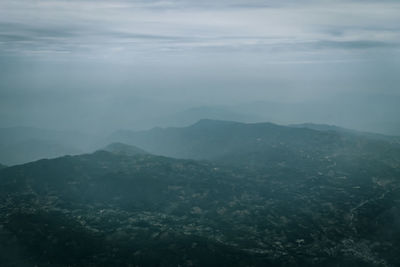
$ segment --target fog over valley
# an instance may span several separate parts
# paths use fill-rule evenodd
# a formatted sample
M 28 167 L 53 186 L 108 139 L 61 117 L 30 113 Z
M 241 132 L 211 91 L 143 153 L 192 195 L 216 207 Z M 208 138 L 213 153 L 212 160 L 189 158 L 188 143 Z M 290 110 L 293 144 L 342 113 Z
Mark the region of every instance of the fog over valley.
M 390 267 L 400 266 L 400 2 L 396 0 L 229 0 L 204 1 L 184 0 L 0 0 L 0 267 L 50 266 L 313 266 Z

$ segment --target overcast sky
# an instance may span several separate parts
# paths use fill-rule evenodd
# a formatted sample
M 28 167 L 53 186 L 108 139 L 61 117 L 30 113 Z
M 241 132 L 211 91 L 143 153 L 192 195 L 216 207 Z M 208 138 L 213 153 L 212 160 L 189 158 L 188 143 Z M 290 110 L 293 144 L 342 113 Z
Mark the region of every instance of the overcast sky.
M 0 127 L 23 125 L 53 128 L 101 128 L 107 119 L 112 127 L 118 128 L 147 116 L 157 116 L 169 109 L 203 105 L 235 104 L 255 101 L 298 102 L 347 96 L 374 97 L 400 97 L 400 1 L 336 0 L 261 1 L 257 0 L 184 1 L 62 0 L 0 0 Z

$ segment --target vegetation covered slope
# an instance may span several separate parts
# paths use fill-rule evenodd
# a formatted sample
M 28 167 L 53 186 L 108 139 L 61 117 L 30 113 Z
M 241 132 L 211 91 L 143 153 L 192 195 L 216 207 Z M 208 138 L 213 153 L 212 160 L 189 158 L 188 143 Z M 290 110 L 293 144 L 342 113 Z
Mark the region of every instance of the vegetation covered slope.
M 400 203 L 400 170 L 397 166 L 399 158 L 378 153 L 373 159 L 368 155 L 328 157 L 317 149 L 308 151 L 301 164 L 293 165 L 279 161 L 250 168 L 247 164 L 236 167 L 232 165 L 174 159 L 150 155 L 128 155 L 100 151 L 93 154 L 44 160 L 0 170 L 0 234 L 2 249 L 0 260 L 6 267 L 34 263 L 40 266 L 127 266 L 131 265 L 148 266 L 392 266 L 400 265 L 400 229 L 399 225 Z

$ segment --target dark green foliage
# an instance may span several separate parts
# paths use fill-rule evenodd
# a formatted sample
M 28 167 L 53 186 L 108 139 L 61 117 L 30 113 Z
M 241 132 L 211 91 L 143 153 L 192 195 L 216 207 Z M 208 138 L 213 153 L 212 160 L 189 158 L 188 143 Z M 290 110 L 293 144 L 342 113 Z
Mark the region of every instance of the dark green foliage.
M 200 136 L 190 130 L 194 151 L 214 152 L 216 163 L 190 160 L 180 160 L 129 151 L 139 151 L 119 144 L 113 152 L 101 151 L 81 156 L 68 156 L 6 168 L 0 171 L 0 244 L 7 244 L 0 253 L 1 266 L 25 266 L 34 263 L 40 266 L 324 266 L 398 266 L 400 251 L 400 159 L 398 146 L 381 140 L 301 129 L 292 133 L 273 125 L 258 125 L 248 131 L 241 124 L 229 123 L 203 122 L 196 126 Z M 215 140 L 198 140 L 211 129 L 215 129 Z M 270 137 L 258 146 L 252 143 L 252 138 L 261 135 Z M 231 134 L 229 139 L 225 132 L 228 128 Z

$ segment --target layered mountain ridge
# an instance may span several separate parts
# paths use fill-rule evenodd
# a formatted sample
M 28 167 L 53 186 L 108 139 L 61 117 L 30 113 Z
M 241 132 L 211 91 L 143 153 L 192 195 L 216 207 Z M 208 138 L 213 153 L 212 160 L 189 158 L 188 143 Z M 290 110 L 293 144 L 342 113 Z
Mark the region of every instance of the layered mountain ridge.
M 5 266 L 25 266 L 33 263 L 39 266 L 252 266 L 397 266 L 400 262 L 399 215 L 400 207 L 400 149 L 397 143 L 355 134 L 280 126 L 268 123 L 254 124 L 204 120 L 185 128 L 160 128 L 124 136 L 130 145 L 114 143 L 94 153 L 41 160 L 0 170 L 0 262 Z

